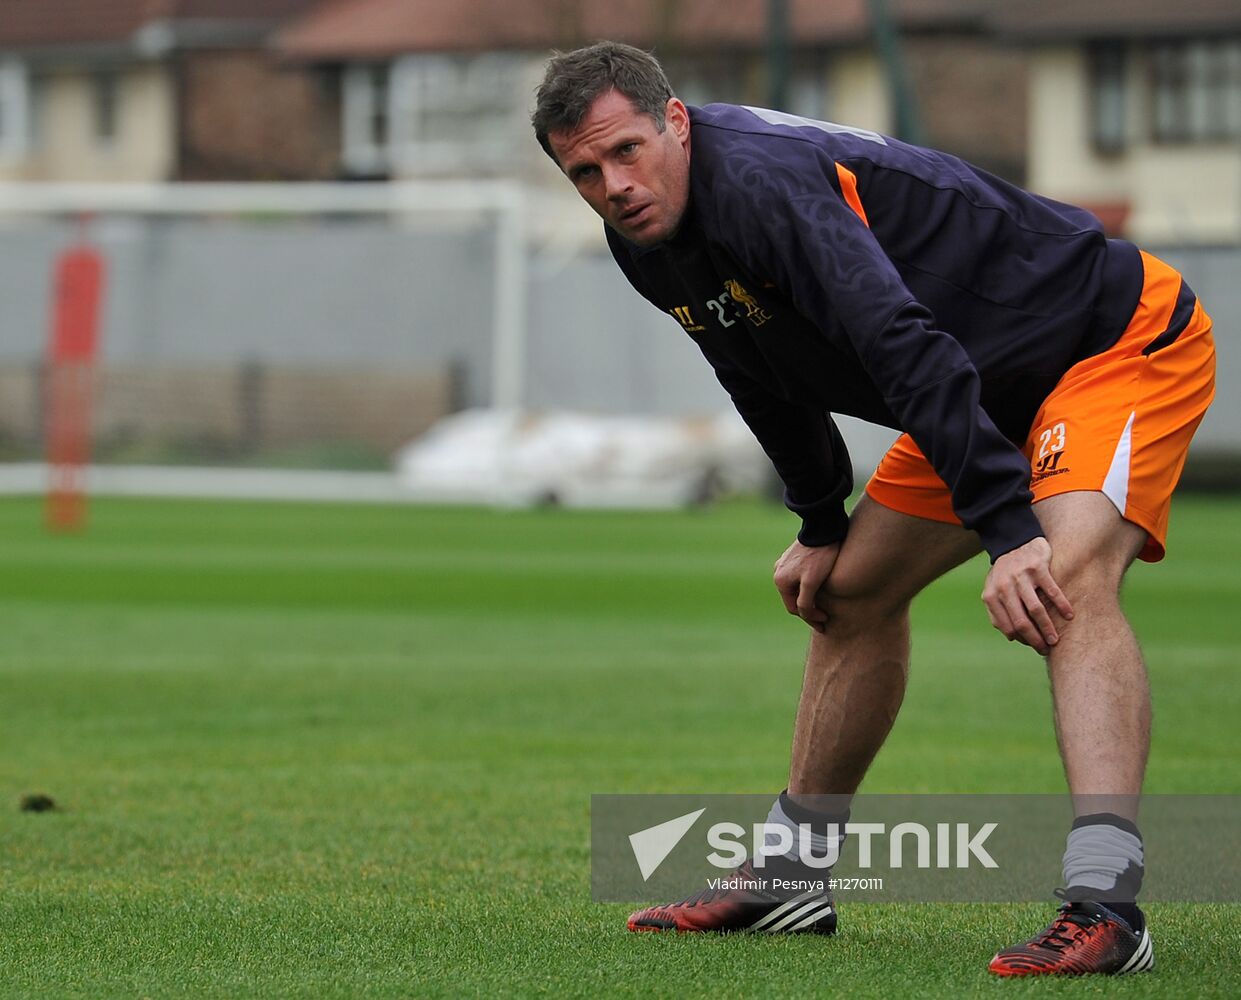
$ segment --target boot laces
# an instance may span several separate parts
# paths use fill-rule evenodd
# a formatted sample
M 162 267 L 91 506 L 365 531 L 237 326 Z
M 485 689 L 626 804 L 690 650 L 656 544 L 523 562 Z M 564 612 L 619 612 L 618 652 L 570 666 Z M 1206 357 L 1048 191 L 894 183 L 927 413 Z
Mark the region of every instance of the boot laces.
M 1060 907 L 1057 917 L 1052 923 L 1031 945 L 1060 953 L 1072 944 L 1084 929 L 1091 927 L 1100 922 L 1098 917 L 1082 909 L 1073 902 L 1067 902 Z

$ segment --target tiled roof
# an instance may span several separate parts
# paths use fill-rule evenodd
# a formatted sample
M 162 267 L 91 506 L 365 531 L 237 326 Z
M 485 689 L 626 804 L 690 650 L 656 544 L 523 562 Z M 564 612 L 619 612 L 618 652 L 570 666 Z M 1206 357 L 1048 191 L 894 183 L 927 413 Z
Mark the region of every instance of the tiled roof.
M 50 47 L 122 42 L 128 40 L 145 25 L 156 22 L 179 21 L 246 22 L 277 22 L 306 10 L 317 0 L 0 0 L 0 48 Z
M 611 0 L 419 0 L 329 0 L 282 30 L 276 44 L 289 56 L 311 59 L 355 58 L 390 55 L 404 51 L 476 51 L 507 48 L 532 49 L 575 45 L 603 37 L 658 48 L 670 45 L 751 48 L 765 44 L 768 0 L 732 0 L 726 4 L 707 0 Z M 789 0 L 791 31 L 799 41 L 838 42 L 863 38 L 867 30 L 867 0 Z M 976 9 L 980 0 L 916 0 L 906 6 L 917 7 L 923 18 Z
M 1003 36 L 1035 41 L 1100 37 L 1167 37 L 1214 33 L 1224 29 L 1241 33 L 1241 0 L 1088 0 L 1038 0 L 1037 3 L 1010 3 L 997 6 L 987 22 Z
M 568 47 L 601 38 L 608 38 L 663 50 L 674 47 L 755 48 L 765 44 L 768 0 L 530 0 L 325 0 L 277 34 L 277 47 L 293 58 L 332 60 L 389 56 L 406 51 L 471 51 Z M 1028 3 L 1017 0 L 889 0 L 895 18 L 904 29 L 984 31 L 1017 41 L 1131 35 L 1182 35 L 1241 27 L 1241 0 L 1040 0 Z M 865 40 L 869 30 L 869 0 L 788 0 L 792 35 L 799 44 L 837 44 Z

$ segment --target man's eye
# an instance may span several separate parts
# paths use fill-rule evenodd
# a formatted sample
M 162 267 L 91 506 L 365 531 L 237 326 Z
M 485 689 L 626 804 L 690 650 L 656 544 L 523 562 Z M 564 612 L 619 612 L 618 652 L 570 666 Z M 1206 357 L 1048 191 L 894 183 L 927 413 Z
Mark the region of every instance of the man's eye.
M 628 155 L 637 149 L 637 143 L 627 143 L 620 147 L 619 152 L 622 155 Z

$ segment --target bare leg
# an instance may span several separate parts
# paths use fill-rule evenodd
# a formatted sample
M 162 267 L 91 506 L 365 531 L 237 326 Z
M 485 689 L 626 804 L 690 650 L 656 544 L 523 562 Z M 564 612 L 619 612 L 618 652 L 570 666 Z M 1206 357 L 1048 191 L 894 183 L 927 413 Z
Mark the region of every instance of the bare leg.
M 791 795 L 853 794 L 889 732 L 903 700 L 909 664 L 909 604 L 924 586 L 979 551 L 977 535 L 960 527 L 900 514 L 863 496 L 853 513 L 847 538 L 821 600 L 830 617 L 824 634 L 812 634 L 795 726 L 788 786 Z
M 1110 501 L 1101 493 L 1077 492 L 1049 498 L 1034 507 L 1053 549 L 1051 572 L 1074 606 L 1075 618 L 1070 622 L 1055 621 L 1061 637 L 1047 658 L 1053 696 L 1056 735 L 1076 813 L 1112 812 L 1134 821 L 1150 743 L 1151 703 L 1145 668 L 1136 639 L 1119 605 L 1121 578 L 1145 542 L 1145 531 L 1122 519 Z

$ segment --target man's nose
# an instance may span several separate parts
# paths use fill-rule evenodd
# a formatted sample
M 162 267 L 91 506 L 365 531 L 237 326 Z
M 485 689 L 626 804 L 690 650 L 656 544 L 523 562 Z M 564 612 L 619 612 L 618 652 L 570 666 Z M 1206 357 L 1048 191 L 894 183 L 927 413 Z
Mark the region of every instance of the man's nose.
M 609 200 L 624 199 L 633 189 L 633 184 L 626 170 L 614 168 L 604 170 L 604 178 L 606 195 Z

